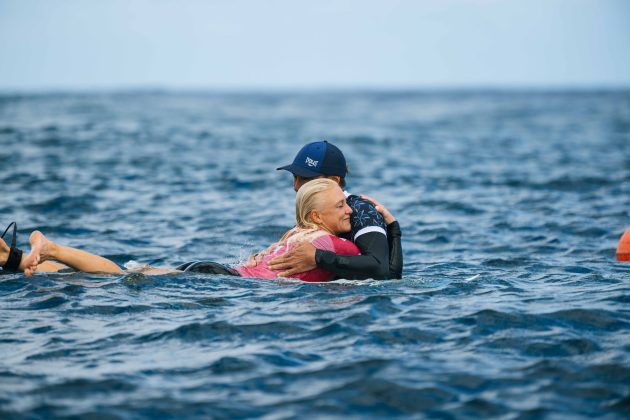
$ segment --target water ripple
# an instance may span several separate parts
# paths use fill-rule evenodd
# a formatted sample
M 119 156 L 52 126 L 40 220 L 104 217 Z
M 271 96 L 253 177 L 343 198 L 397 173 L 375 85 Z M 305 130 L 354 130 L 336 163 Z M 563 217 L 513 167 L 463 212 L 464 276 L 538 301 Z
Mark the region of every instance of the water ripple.
M 628 314 L 630 265 L 614 262 L 615 247 L 630 218 L 630 159 L 622 152 L 630 140 L 630 95 L 624 92 L 409 92 L 286 93 L 282 94 L 167 93 L 163 92 L 26 95 L 0 95 L 0 160 L 7 163 L 0 172 L 2 222 L 18 221 L 19 246 L 28 250 L 28 234 L 36 228 L 59 242 L 101 254 L 122 265 L 131 260 L 170 268 L 200 258 L 234 265 L 277 240 L 295 222 L 291 175 L 274 169 L 290 161 L 299 145 L 313 139 L 327 139 L 342 147 L 350 165 L 349 191 L 371 195 L 386 204 L 402 224 L 405 267 L 402 281 L 336 281 L 325 284 L 307 284 L 287 279 L 268 280 L 184 274 L 150 277 L 138 273 L 112 276 L 66 272 L 25 277 L 20 274 L 0 274 L 0 418 L 254 418 L 320 417 L 325 418 L 626 418 L 630 403 L 630 319 Z

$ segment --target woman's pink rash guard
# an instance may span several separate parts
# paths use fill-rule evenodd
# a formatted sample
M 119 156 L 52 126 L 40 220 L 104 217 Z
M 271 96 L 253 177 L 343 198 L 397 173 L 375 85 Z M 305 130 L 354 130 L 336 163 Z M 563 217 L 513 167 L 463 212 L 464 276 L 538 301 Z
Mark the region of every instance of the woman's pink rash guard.
M 293 243 L 287 246 L 286 243 L 280 245 L 270 253 L 264 256 L 262 262 L 253 267 L 249 266 L 237 266 L 232 268 L 237 270 L 241 276 L 248 277 L 254 277 L 268 279 L 275 279 L 279 271 L 270 270 L 267 263 L 272 259 L 283 254 L 297 245 L 297 243 Z M 349 255 L 359 255 L 360 253 L 356 245 L 352 242 L 333 235 L 324 235 L 318 237 L 311 241 L 314 246 L 319 249 L 331 251 L 338 254 Z M 290 276 L 308 282 L 324 282 L 334 280 L 334 274 L 319 268 L 316 268 L 311 270 Z

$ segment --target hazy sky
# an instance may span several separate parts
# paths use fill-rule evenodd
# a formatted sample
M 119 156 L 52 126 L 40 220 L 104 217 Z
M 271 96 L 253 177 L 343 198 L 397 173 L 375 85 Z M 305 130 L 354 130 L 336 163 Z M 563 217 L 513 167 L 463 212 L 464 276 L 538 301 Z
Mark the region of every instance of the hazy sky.
M 187 88 L 231 88 L 408 87 L 630 86 L 630 0 L 303 0 L 92 0 L 0 0 L 0 90 L 43 89 L 76 89 L 146 87 Z

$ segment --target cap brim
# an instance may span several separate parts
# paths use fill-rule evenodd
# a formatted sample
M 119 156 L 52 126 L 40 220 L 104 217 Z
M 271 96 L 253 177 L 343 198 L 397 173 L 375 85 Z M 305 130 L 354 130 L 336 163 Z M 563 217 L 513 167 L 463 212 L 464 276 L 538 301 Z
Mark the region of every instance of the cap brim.
M 307 178 L 317 177 L 323 175 L 320 173 L 316 172 L 291 164 L 289 165 L 288 165 L 277 168 L 277 170 L 286 170 L 294 174 L 295 175 Z

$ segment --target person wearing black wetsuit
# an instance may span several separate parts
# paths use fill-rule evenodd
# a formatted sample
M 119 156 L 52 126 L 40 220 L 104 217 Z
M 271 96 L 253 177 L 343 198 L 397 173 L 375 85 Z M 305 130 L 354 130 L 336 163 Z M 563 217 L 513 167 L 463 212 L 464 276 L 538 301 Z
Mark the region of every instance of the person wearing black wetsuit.
M 338 278 L 355 279 L 400 279 L 402 275 L 403 262 L 401 242 L 401 231 L 398 222 L 394 219 L 388 224 L 372 202 L 359 196 L 346 194 L 348 205 L 352 208 L 351 221 L 352 231 L 342 236 L 353 241 L 360 250 L 361 255 L 355 256 L 340 255 L 329 251 L 315 250 L 315 266 L 334 273 Z M 325 141 L 320 141 L 306 144 L 297 154 L 292 164 L 276 168 L 280 170 L 287 170 L 294 175 L 294 189 L 297 191 L 301 185 L 313 179 L 324 177 L 335 179 L 344 189 L 347 172 L 346 160 L 342 152 L 334 145 Z M 296 270 L 287 260 L 292 257 L 290 252 L 288 256 L 278 258 L 277 267 L 292 272 Z

